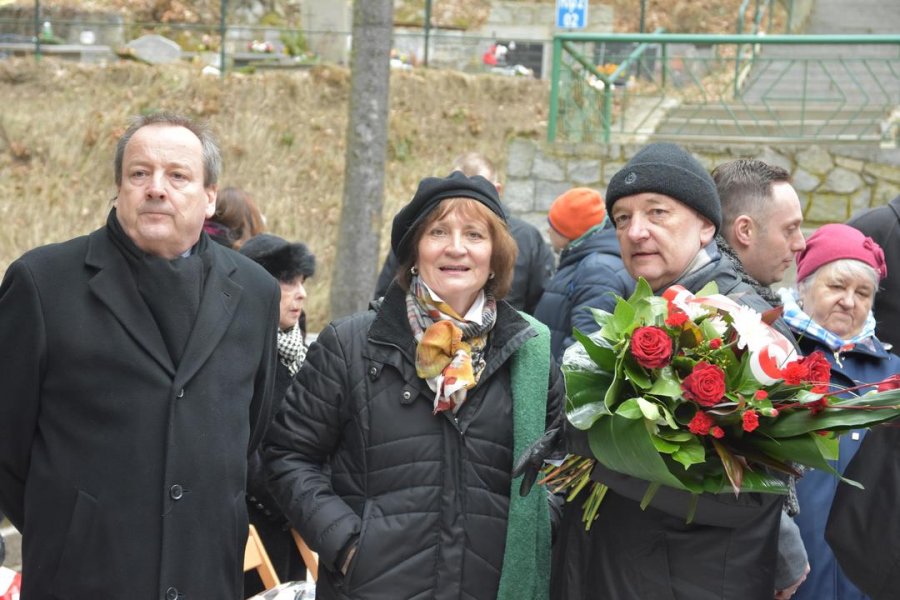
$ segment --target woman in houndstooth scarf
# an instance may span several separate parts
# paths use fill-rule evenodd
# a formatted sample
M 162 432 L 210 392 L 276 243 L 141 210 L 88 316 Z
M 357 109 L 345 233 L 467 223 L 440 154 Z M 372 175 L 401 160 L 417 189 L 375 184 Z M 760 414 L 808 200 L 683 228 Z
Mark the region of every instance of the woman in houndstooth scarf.
M 315 272 L 315 257 L 302 242 L 291 243 L 272 234 L 260 234 L 246 241 L 240 248 L 240 252 L 258 263 L 277 279 L 281 288 L 280 320 L 277 335 L 278 364 L 274 393 L 276 413 L 284 395 L 306 357 L 304 303 L 306 298 L 305 281 Z M 256 527 L 281 581 L 302 580 L 305 576 L 305 568 L 291 536 L 290 525 L 267 491 L 260 454 L 258 450 L 250 459 L 248 470 L 247 497 L 250 520 Z M 263 589 L 255 572 L 245 573 L 245 595 L 250 595 Z

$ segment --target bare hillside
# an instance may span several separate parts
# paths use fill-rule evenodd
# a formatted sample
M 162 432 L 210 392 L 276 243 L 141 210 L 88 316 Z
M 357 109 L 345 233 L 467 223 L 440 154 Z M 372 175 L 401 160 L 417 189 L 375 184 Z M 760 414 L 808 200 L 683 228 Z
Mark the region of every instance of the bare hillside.
M 129 116 L 157 109 L 172 109 L 207 118 L 220 136 L 226 167 L 222 185 L 236 185 L 250 190 L 266 214 L 269 230 L 288 238 L 305 240 L 317 255 L 321 266 L 311 289 L 310 319 L 313 329 L 324 324 L 343 178 L 349 71 L 331 66 L 290 73 L 233 74 L 225 80 L 200 75 L 199 68 L 188 65 L 159 68 L 132 63 L 116 64 L 104 69 L 45 59 L 38 65 L 25 59 L 0 62 L 0 186 L 0 273 L 17 256 L 29 248 L 91 231 L 103 223 L 114 192 L 112 165 L 115 140 Z M 507 141 L 513 135 L 545 136 L 548 90 L 545 82 L 485 75 L 474 76 L 444 71 L 419 70 L 394 73 L 391 84 L 391 113 L 385 215 L 392 215 L 412 194 L 422 176 L 445 175 L 454 156 L 471 149 L 496 157 L 504 165 Z M 385 220 L 382 248 L 372 250 L 382 256 L 387 250 L 389 223 Z

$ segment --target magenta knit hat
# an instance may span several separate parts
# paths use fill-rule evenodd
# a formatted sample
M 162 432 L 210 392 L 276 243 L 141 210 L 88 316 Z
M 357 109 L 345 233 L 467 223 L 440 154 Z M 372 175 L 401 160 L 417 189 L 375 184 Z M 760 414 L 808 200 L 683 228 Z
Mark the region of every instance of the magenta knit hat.
M 843 224 L 828 224 L 817 229 L 806 241 L 806 248 L 796 255 L 797 271 L 797 282 L 802 281 L 822 266 L 831 262 L 842 259 L 851 259 L 860 261 L 872 267 L 882 280 L 887 274 L 884 253 L 881 247 L 872 239 L 853 227 Z

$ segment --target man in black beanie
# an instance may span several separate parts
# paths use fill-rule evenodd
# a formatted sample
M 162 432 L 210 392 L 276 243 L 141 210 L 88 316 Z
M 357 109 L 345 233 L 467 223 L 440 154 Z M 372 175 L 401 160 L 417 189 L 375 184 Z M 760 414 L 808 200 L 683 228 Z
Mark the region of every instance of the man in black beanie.
M 608 469 L 598 462 L 591 477 L 609 487 L 589 532 L 582 521 L 582 499 L 575 499 L 566 505 L 553 555 L 551 597 L 557 599 L 643 598 L 744 600 L 776 597 L 776 560 L 784 544 L 799 542 L 799 533 L 786 515 L 782 523 L 782 496 L 771 494 L 700 494 L 691 524 L 687 524 L 691 494 L 662 486 L 645 509 L 640 508 L 649 483 Z M 721 208 L 713 179 L 689 153 L 674 144 L 656 143 L 643 148 L 611 179 L 606 196 L 607 211 L 615 225 L 625 267 L 633 278 L 644 277 L 657 295 L 676 283 L 695 293 L 711 281 L 717 282 L 719 292 L 761 312 L 771 308 L 737 276 L 732 262 L 720 254 L 713 239 L 721 224 Z M 571 428 L 565 433 L 568 452 L 592 457 L 585 433 Z

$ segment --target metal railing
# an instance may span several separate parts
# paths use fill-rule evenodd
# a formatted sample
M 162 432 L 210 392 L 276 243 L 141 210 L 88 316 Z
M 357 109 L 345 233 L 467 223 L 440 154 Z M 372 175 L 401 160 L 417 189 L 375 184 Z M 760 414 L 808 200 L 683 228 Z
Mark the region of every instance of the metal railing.
M 897 144 L 900 97 L 900 35 L 700 35 L 655 33 L 651 34 L 605 34 L 561 33 L 554 37 L 548 140 L 611 142 L 613 138 L 740 141 L 823 141 L 846 142 L 879 141 L 885 144 Z M 608 45 L 629 45 L 631 51 L 618 65 L 597 66 L 597 58 Z

